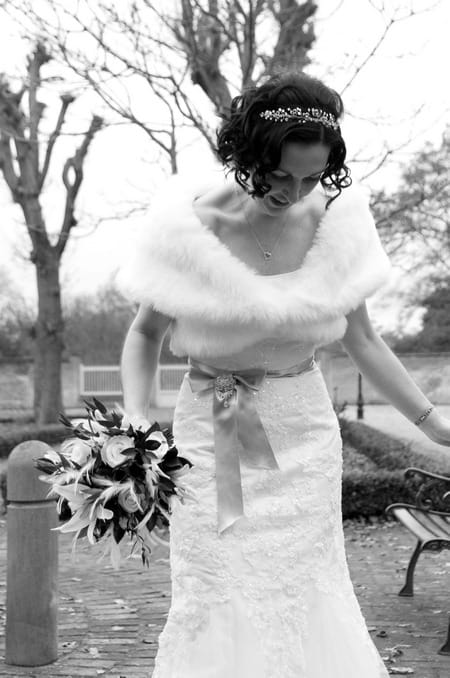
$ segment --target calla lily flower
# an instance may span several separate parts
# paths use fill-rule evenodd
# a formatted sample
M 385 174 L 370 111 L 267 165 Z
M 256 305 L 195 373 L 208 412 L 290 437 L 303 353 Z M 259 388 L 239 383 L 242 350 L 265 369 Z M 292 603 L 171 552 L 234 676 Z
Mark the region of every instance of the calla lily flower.
M 109 410 L 95 398 L 93 403 L 87 403 L 88 417 L 81 423 L 76 424 L 66 418 L 61 419 L 71 431 L 71 437 L 62 444 L 60 451 L 50 450 L 34 462 L 43 475 L 39 477 L 51 486 L 49 495 L 58 497 L 56 505 L 59 514 L 69 507 L 72 516 L 54 530 L 64 533 L 74 533 L 72 548 L 73 553 L 78 540 L 85 539 L 92 545 L 99 543 L 105 547 L 104 554 L 109 553 L 113 568 L 118 568 L 121 560 L 121 546 L 125 534 L 131 538 L 132 550 L 139 545 L 143 563 L 149 566 L 152 547 L 169 544 L 160 536 L 167 533 L 173 502 L 196 498 L 187 487 L 178 481 L 186 475 L 192 464 L 178 455 L 177 450 L 156 424 L 152 426 L 146 419 L 137 420 L 120 411 Z

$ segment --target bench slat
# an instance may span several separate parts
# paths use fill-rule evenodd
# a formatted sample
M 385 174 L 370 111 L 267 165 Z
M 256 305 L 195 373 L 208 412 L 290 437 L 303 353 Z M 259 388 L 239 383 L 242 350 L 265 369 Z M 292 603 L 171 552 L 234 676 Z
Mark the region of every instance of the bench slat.
M 431 533 L 429 529 L 422 524 L 411 512 L 420 513 L 423 519 L 424 513 L 417 509 L 407 509 L 403 507 L 394 507 L 392 511 L 399 521 L 405 525 L 417 538 L 424 542 L 427 542 L 437 538 L 450 540 L 450 534 L 447 533 L 445 537 L 440 536 L 436 538 L 434 531 Z
M 430 533 L 438 538 L 446 539 L 450 541 L 450 533 L 449 526 L 440 517 L 418 509 L 414 509 L 410 512 L 424 527 L 429 529 Z

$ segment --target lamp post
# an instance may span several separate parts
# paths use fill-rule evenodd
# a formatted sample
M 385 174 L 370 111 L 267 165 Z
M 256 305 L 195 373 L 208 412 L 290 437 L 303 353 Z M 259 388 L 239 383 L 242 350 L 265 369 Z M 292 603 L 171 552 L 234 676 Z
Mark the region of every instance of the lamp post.
M 358 373 L 358 384 L 357 407 L 357 419 L 360 420 L 364 419 L 364 401 L 362 387 L 362 377 L 361 373 Z

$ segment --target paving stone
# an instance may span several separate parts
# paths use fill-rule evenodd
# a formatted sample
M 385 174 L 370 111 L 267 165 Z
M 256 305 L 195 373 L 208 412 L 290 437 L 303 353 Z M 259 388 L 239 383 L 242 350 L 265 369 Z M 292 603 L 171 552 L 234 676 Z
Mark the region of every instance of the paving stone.
M 5 585 L 0 587 L 0 676 L 10 678 L 88 678 L 102 676 L 109 678 L 149 678 L 153 669 L 158 637 L 166 619 L 170 603 L 170 577 L 167 565 L 155 564 L 148 570 L 143 568 L 139 559 L 129 559 L 118 573 L 105 563 L 96 562 L 97 557 L 87 548 L 80 548 L 75 563 L 70 556 L 70 535 L 60 535 L 60 563 L 59 658 L 55 663 L 42 667 L 12 667 L 4 664 Z M 361 524 L 355 521 L 346 521 L 345 529 L 348 563 L 356 593 L 373 639 L 388 667 L 406 667 L 414 670 L 413 678 L 450 678 L 450 657 L 438 656 L 437 651 L 445 641 L 450 605 L 450 600 L 445 593 L 449 589 L 450 569 L 450 556 L 448 552 L 422 554 L 417 569 L 415 596 L 411 598 L 399 598 L 397 593 L 403 584 L 406 566 L 414 543 L 404 529 L 394 523 Z M 6 524 L 3 519 L 0 523 L 0 581 L 4 583 L 6 574 Z M 390 661 L 393 647 L 400 647 L 403 654 Z

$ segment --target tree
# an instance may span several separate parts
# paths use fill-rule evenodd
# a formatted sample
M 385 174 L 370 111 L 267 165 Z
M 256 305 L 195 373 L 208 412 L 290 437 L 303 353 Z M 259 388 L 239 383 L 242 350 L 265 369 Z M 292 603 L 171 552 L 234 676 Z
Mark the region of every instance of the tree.
M 411 352 L 450 352 L 450 277 L 445 280 L 437 281 L 435 289 L 421 301 L 421 305 L 426 309 L 423 318 L 423 326 L 420 332 L 414 336 L 402 338 L 396 342 L 394 347 L 396 351 Z
M 68 355 L 78 355 L 84 364 L 111 365 L 119 364 L 125 335 L 137 311 L 137 304 L 130 301 L 113 283 L 109 282 L 97 292 L 83 295 L 78 295 L 65 305 L 65 345 Z M 161 354 L 161 363 L 172 363 L 177 361 L 168 349 L 168 336 L 164 342 Z M 179 360 L 185 363 L 185 357 Z
M 110 111 L 120 118 L 138 126 L 162 153 L 173 174 L 178 171 L 179 131 L 187 126 L 199 132 L 213 150 L 215 145 L 213 118 L 228 109 L 233 92 L 259 81 L 266 75 L 289 67 L 303 70 L 309 62 L 308 53 L 315 40 L 313 20 L 318 5 L 312 0 L 248 0 L 245 4 L 238 0 L 176 0 L 166 3 L 138 0 L 118 6 L 106 0 L 73 0 L 63 4 L 53 0 L 46 0 L 44 13 L 30 0 L 10 1 L 8 11 L 22 22 L 26 31 L 42 35 L 62 62 L 97 94 Z
M 186 142 L 186 127 L 201 135 L 214 152 L 216 119 L 228 108 L 232 96 L 248 85 L 260 83 L 265 76 L 287 69 L 303 70 L 310 64 L 310 53 L 315 41 L 314 25 L 317 9 L 315 0 L 211 0 L 135 0 L 131 3 L 114 3 L 109 0 L 43 0 L 38 9 L 32 0 L 8 0 L 8 13 L 17 17 L 24 25 L 26 34 L 42 35 L 64 64 L 97 94 L 111 111 L 122 120 L 138 126 L 160 151 L 171 172 L 177 173 L 179 148 Z M 392 3 L 370 2 L 371 17 L 376 15 L 377 32 L 361 54 L 343 53 L 339 63 L 329 64 L 327 74 L 340 84 L 340 91 L 350 100 L 352 91 L 400 24 L 432 9 L 436 4 L 430 0 L 427 6 L 398 0 Z M 397 152 L 411 141 L 403 139 L 396 144 L 383 143 L 368 155 L 366 142 L 356 151 L 352 160 L 367 168 L 362 179 L 367 179 L 380 170 Z M 354 117 L 375 126 L 379 121 L 378 114 L 369 113 L 358 105 Z M 338 3 L 331 15 L 339 12 L 343 3 Z M 357 102 L 364 101 L 364 97 L 357 96 Z M 414 119 L 420 110 L 411 112 Z
M 450 156 L 450 127 L 444 133 L 441 141 L 437 147 L 427 144 L 403 170 L 398 187 L 395 192 L 388 194 L 384 191 L 379 191 L 373 196 L 372 206 L 380 233 L 387 250 L 395 262 L 399 263 L 406 271 L 418 273 L 420 269 L 429 279 L 432 287 L 436 281 L 447 278 L 450 273 L 450 183 L 449 178 Z
M 82 134 L 82 141 L 72 156 L 65 161 L 62 173 L 62 180 L 65 191 L 64 210 L 60 230 L 53 239 L 48 230 L 42 204 L 42 200 L 56 143 L 61 135 L 68 111 L 75 99 L 71 94 L 63 93 L 60 97 L 60 110 L 54 127 L 46 143 L 40 130 L 46 105 L 39 100 L 40 90 L 43 83 L 42 69 L 52 60 L 43 42 L 38 42 L 28 60 L 26 76 L 19 91 L 12 91 L 5 74 L 0 74 L 0 168 L 13 200 L 21 210 L 31 243 L 30 261 L 35 265 L 38 294 L 38 309 L 35 330 L 35 418 L 38 423 L 55 422 L 62 407 L 61 382 L 61 366 L 63 347 L 63 323 L 59 272 L 61 259 L 72 229 L 76 226 L 75 207 L 77 198 L 83 179 L 83 166 L 89 148 L 96 133 L 101 129 L 102 119 L 94 115 L 87 131 Z
M 68 354 L 73 355 L 78 355 L 84 364 L 118 364 L 125 335 L 137 310 L 136 305 L 129 302 L 114 285 L 108 284 L 94 294 L 79 295 L 67 303 L 65 310 L 65 343 Z
M 428 144 L 414 155 L 402 172 L 397 189 L 390 194 L 383 190 L 373 193 L 372 208 L 383 243 L 393 263 L 402 271 L 402 288 L 395 296 L 401 295 L 404 306 L 403 312 L 411 316 L 411 308 L 418 310 L 427 304 L 427 299 L 431 299 L 435 289 L 441 299 L 450 291 L 447 285 L 450 273 L 450 187 L 448 179 L 448 169 L 450 165 L 450 135 L 447 129 L 437 145 Z M 402 336 L 392 341 L 397 350 L 406 350 L 414 345 L 418 348 L 420 343 L 432 350 L 424 334 L 419 337 Z M 434 332 L 431 344 L 435 341 Z
M 35 312 L 23 296 L 20 289 L 13 283 L 4 270 L 0 270 L 0 358 L 5 360 L 32 356 L 33 350 L 33 336 L 35 320 Z

